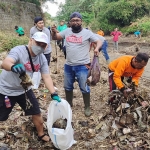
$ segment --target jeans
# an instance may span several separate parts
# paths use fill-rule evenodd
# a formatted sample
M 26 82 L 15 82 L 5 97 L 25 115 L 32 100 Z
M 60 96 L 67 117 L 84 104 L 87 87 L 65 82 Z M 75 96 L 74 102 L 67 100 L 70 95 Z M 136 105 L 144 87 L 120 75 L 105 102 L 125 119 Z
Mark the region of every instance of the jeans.
M 114 46 L 115 50 L 119 51 L 118 50 L 118 41 L 114 41 Z
M 82 93 L 89 93 L 90 91 L 90 89 L 86 82 L 87 80 L 88 70 L 85 65 L 71 66 L 70 66 L 66 64 L 64 66 L 64 86 L 65 90 L 70 91 L 72 91 L 74 89 L 73 84 L 75 82 L 75 78 L 76 79 L 79 85 L 80 89 Z
M 106 61 L 109 60 L 109 56 L 107 52 L 107 50 L 108 44 L 106 40 L 103 42 L 102 48 L 101 46 L 101 51 L 102 51 L 104 58 L 105 56 Z

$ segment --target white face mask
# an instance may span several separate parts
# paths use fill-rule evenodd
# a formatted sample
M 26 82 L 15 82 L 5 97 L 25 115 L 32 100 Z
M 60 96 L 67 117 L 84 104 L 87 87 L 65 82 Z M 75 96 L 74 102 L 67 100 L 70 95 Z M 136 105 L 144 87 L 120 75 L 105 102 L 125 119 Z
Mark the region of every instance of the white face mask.
M 41 47 L 36 45 L 32 45 L 31 47 L 32 51 L 35 55 L 38 55 L 44 52 L 44 49 Z

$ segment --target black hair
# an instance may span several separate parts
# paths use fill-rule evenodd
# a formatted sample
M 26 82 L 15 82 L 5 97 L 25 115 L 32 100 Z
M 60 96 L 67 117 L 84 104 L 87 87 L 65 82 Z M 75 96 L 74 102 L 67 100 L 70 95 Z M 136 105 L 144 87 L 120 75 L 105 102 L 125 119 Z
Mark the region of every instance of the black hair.
M 38 23 L 39 21 L 43 21 L 42 17 L 38 16 L 36 17 L 35 17 L 34 21 L 34 25 Z
M 18 29 L 18 25 L 17 27 L 16 25 L 14 29 Z
M 149 58 L 149 55 L 145 53 L 138 53 L 136 57 L 135 56 L 135 60 L 139 63 L 143 61 L 146 62 L 148 62 Z

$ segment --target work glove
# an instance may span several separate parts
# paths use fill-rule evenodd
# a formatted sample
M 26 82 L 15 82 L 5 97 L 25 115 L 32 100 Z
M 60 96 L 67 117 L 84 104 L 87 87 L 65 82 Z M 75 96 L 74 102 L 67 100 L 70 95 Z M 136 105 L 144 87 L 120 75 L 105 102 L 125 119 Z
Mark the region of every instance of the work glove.
M 17 65 L 13 65 L 11 68 L 11 71 L 15 73 L 19 73 L 21 75 L 25 75 L 26 71 L 24 65 L 22 64 L 15 64 Z
M 61 98 L 59 97 L 57 93 L 55 93 L 51 94 L 52 101 L 53 100 L 57 100 L 55 101 L 61 102 Z

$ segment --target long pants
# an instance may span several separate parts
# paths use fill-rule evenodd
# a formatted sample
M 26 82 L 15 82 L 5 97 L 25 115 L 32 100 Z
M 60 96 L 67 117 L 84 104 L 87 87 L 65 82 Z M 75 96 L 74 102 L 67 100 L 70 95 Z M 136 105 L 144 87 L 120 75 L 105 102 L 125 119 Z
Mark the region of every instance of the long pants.
M 103 42 L 102 48 L 101 46 L 101 51 L 102 51 L 104 58 L 105 56 L 106 61 L 109 60 L 109 56 L 107 52 L 107 50 L 108 44 L 106 40 Z
M 47 60 L 48 65 L 48 67 L 50 63 L 51 53 L 47 54 L 44 54 Z
M 118 51 L 118 41 L 114 41 L 114 49 Z

